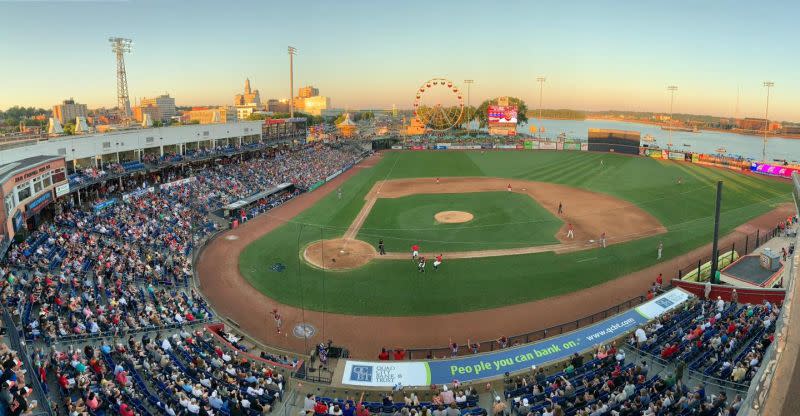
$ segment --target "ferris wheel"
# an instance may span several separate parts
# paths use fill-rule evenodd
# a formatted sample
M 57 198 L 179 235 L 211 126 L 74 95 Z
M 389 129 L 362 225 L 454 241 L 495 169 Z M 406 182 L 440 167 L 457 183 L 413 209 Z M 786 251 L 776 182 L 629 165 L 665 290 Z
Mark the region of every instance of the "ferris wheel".
M 434 78 L 424 83 L 418 88 L 414 102 L 413 109 L 415 117 L 430 130 L 437 131 L 443 131 L 451 129 L 462 122 L 462 117 L 464 110 L 464 105 L 462 95 L 460 90 L 452 81 L 442 78 Z

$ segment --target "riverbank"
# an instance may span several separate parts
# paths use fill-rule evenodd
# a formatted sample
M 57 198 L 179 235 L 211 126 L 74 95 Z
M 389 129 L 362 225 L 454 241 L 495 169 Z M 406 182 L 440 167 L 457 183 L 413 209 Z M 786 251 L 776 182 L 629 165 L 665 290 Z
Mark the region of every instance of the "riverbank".
M 633 124 L 645 124 L 661 127 L 665 124 L 650 120 L 625 119 L 598 117 L 587 117 L 586 120 L 608 121 L 612 121 Z M 724 133 L 729 133 L 763 139 L 763 133 L 751 132 L 738 130 L 704 127 L 697 130 L 702 131 L 706 131 Z M 785 139 L 800 140 L 800 134 L 768 133 L 767 138 L 780 138 Z

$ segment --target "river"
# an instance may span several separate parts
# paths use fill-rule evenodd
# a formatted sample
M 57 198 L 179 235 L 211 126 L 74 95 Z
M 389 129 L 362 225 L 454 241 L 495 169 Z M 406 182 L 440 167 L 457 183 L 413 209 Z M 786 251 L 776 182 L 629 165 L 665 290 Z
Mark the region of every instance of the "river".
M 732 133 L 709 131 L 690 132 L 672 131 L 672 137 L 673 149 L 702 153 L 715 154 L 718 147 L 724 147 L 729 155 L 741 156 L 748 159 L 761 160 L 763 138 Z M 541 125 L 545 130 L 544 136 L 553 140 L 561 133 L 565 133 L 568 139 L 587 140 L 589 128 L 613 129 L 639 131 L 642 137 L 648 134 L 654 137 L 656 143 L 643 143 L 666 148 L 669 140 L 669 131 L 663 130 L 658 126 L 654 125 L 607 120 L 557 120 L 543 119 Z M 767 144 L 766 153 L 768 160 L 778 159 L 796 163 L 800 160 L 800 139 L 794 139 L 774 138 L 770 137 Z M 529 133 L 532 125 L 539 125 L 537 118 L 529 118 L 529 124 L 518 126 L 517 130 L 522 133 Z

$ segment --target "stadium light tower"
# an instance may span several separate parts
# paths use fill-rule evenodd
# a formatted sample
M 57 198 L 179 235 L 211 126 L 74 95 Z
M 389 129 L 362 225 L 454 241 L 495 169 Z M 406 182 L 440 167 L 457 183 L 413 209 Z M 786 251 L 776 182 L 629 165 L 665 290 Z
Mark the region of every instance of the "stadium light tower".
M 117 104 L 120 117 L 123 121 L 129 121 L 132 115 L 129 97 L 126 70 L 124 59 L 124 53 L 131 53 L 131 48 L 132 40 L 118 37 L 110 37 L 109 41 L 116 56 L 117 68 Z
M 770 89 L 774 86 L 774 82 L 770 81 L 766 81 L 762 84 L 767 90 L 766 100 L 765 119 L 764 136 L 762 150 L 762 160 L 765 164 L 767 161 L 766 156 L 767 136 L 769 129 L 769 122 L 768 113 L 769 107 Z
M 297 52 L 297 48 L 290 46 L 288 46 L 288 52 L 290 59 L 290 94 L 289 98 L 290 106 L 290 117 L 294 118 L 293 87 L 293 57 Z
M 546 77 L 542 76 L 541 76 L 536 79 L 539 84 L 540 89 L 539 106 L 539 113 L 538 122 L 539 126 L 538 128 L 539 138 L 541 138 L 541 133 L 542 125 L 541 127 L 542 113 L 542 103 L 543 85 L 546 80 Z
M 674 95 L 678 88 L 676 85 L 670 85 L 666 88 L 670 93 L 671 98 L 670 101 L 670 124 L 673 120 L 673 113 Z M 672 125 L 668 130 L 668 148 L 671 148 L 672 144 Z
M 469 135 L 471 128 L 470 130 L 470 125 L 471 121 L 470 114 L 471 109 L 470 106 L 470 91 L 471 83 L 472 85 L 475 81 L 471 79 L 467 79 L 463 81 L 467 86 L 467 119 L 466 117 L 467 125 L 467 132 Z

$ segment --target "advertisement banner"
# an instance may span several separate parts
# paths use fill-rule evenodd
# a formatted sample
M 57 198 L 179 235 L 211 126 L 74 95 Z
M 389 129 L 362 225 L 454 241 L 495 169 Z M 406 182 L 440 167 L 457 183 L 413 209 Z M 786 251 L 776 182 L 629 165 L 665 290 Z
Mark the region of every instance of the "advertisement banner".
M 753 162 L 750 169 L 754 172 L 765 175 L 781 177 L 787 178 L 791 178 L 793 172 L 800 172 L 800 169 L 786 167 L 773 165 L 769 164 L 764 164 Z
M 497 148 L 502 149 L 517 149 L 517 146 L 519 145 L 498 145 Z
M 531 150 L 537 149 L 534 147 L 536 142 L 530 140 L 526 140 L 525 142 L 524 140 L 524 149 Z
M 645 154 L 649 157 L 656 159 L 661 159 L 663 154 L 661 150 L 657 149 L 647 149 Z
M 698 163 L 700 160 L 700 154 L 695 153 L 691 155 L 692 159 L 691 160 L 692 163 Z
M 492 144 L 481 144 L 480 148 L 483 149 L 493 149 L 494 147 L 494 145 Z
M 15 232 L 19 231 L 24 225 L 23 217 L 21 211 L 17 211 L 15 215 L 13 217 L 13 227 Z
M 55 188 L 55 193 L 57 198 L 67 194 L 69 193 L 70 187 L 69 183 L 65 183 L 65 184 L 60 185 Z
M 520 150 L 524 150 L 524 145 L 522 144 L 517 144 L 516 146 L 515 144 L 515 149 Z
M 103 201 L 94 205 L 92 210 L 96 213 L 98 213 L 103 210 L 115 204 L 116 203 L 116 199 L 108 199 L 110 200 Z
M 342 173 L 342 170 L 339 170 L 330 175 L 324 180 L 326 181 L 330 181 L 337 177 L 338 176 Z
M 196 178 L 194 177 L 188 177 L 188 178 L 177 180 L 163 184 L 160 188 L 163 189 L 169 189 L 173 187 L 180 186 L 190 183 L 196 180 Z
M 452 145 L 448 147 L 454 150 L 463 150 L 467 149 L 467 147 L 463 145 Z
M 595 349 L 598 344 L 606 343 L 630 333 L 639 326 L 656 318 L 686 301 L 692 295 L 681 289 L 673 289 L 633 309 L 589 326 L 570 332 L 525 345 L 499 350 L 489 353 L 439 360 L 415 362 L 378 362 L 346 361 L 341 384 L 376 387 L 415 386 L 428 386 L 432 384 L 446 384 L 456 380 L 462 383 L 503 376 L 507 372 L 515 372 L 529 369 L 533 364 L 538 366 L 566 359 L 575 353 Z
M 320 181 L 312 185 L 308 188 L 308 191 L 312 191 L 318 188 L 324 184 L 325 184 L 325 181 L 323 180 Z
M 556 150 L 564 150 L 564 146 L 563 142 L 557 142 L 556 145 Z
M 436 146 L 440 146 L 446 148 L 450 147 L 451 145 L 451 143 L 436 143 Z
M 541 150 L 556 150 L 557 146 L 555 142 L 540 141 L 539 143 L 538 141 L 538 148 Z
M 469 145 L 464 147 L 468 148 L 466 149 L 474 150 L 478 150 L 482 149 L 482 146 L 480 145 Z
M 425 148 L 424 146 L 414 145 L 415 146 L 411 146 L 411 150 L 424 150 Z
M 122 201 L 127 202 L 132 198 L 136 198 L 144 195 L 148 193 L 154 192 L 154 187 L 148 187 L 131 192 L 122 196 Z
M 669 159 L 674 160 L 684 161 L 685 159 L 685 154 L 680 152 L 671 151 L 668 155 Z
M 28 218 L 40 211 L 49 204 L 52 200 L 52 191 L 48 191 L 41 195 L 28 204 L 27 204 L 25 213 Z
M 670 151 L 668 150 L 662 150 L 662 156 L 661 154 L 662 159 L 669 159 L 669 155 Z
M 581 150 L 581 143 L 579 142 L 564 142 L 563 145 L 563 150 Z
M 435 150 L 446 150 L 449 148 L 446 146 L 438 145 L 434 145 L 433 148 Z
M 403 148 L 403 146 L 399 145 L 393 145 L 392 144 L 391 149 L 398 150 L 402 150 Z
M 580 146 L 580 150 L 583 151 L 588 151 L 588 143 L 581 143 Z

